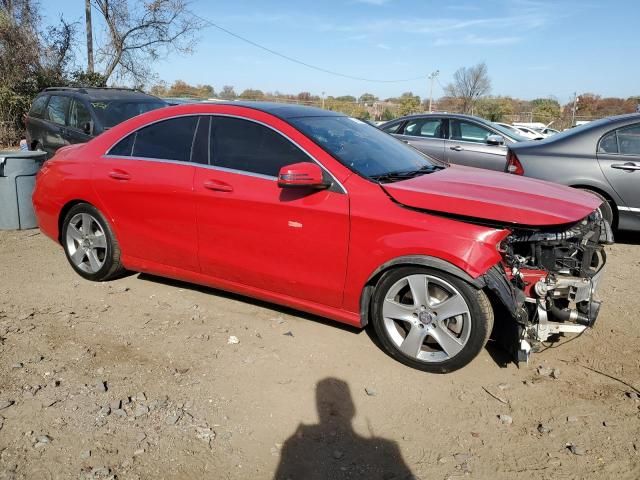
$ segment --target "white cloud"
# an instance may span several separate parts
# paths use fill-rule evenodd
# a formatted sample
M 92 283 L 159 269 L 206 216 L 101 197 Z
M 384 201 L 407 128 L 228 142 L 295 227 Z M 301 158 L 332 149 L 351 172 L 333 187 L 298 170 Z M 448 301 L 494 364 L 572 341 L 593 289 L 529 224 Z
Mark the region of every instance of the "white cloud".
M 379 43 L 375 46 L 377 47 L 384 50 L 391 50 L 391 47 L 388 45 L 384 43 Z
M 463 45 L 505 45 L 519 42 L 522 38 L 513 36 L 480 36 L 473 34 L 466 34 L 468 35 L 446 38 L 437 38 L 434 43 L 434 46 Z

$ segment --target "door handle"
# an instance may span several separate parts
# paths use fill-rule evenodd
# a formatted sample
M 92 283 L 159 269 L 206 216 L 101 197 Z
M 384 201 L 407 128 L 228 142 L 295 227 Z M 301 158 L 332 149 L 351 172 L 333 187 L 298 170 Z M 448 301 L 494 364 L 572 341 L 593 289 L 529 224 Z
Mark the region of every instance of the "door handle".
M 125 181 L 130 180 L 131 176 L 126 172 L 122 170 L 117 169 L 109 172 L 109 177 L 117 180 L 121 180 Z
M 407 140 L 402 139 L 401 141 L 406 144 L 410 144 L 411 143 Z
M 232 192 L 233 188 L 230 184 L 217 180 L 209 180 L 204 182 L 203 186 L 208 190 L 226 192 Z
M 615 164 L 611 165 L 611 168 L 618 169 L 626 170 L 627 171 L 631 171 L 640 170 L 640 166 L 639 166 L 632 162 L 626 162 L 628 163 L 620 164 Z
M 464 149 L 463 147 L 459 146 L 453 146 L 449 148 L 452 150 L 456 151 L 460 152 L 458 151 L 463 151 Z

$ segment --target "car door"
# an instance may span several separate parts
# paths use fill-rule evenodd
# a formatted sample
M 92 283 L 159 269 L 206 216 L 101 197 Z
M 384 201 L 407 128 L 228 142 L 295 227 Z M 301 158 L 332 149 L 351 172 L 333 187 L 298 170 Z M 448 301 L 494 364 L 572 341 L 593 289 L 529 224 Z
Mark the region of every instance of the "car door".
M 212 115 L 207 140 L 208 149 L 202 147 L 205 141 L 202 128 L 194 149 L 194 160 L 203 165 L 196 167 L 194 186 L 197 206 L 199 255 L 202 272 L 209 276 L 251 287 L 337 307 L 342 304 L 349 234 L 349 198 L 339 185 L 327 190 L 281 189 L 277 182 L 278 171 L 285 165 L 314 161 L 295 144 L 270 127 L 245 119 Z
M 193 187 L 194 165 L 189 161 L 194 134 L 198 120 L 198 116 L 181 116 L 160 121 L 144 127 L 130 134 L 119 142 L 94 163 L 92 170 L 93 184 L 108 215 L 113 221 L 120 244 L 125 255 L 144 261 L 192 271 L 199 271 L 197 256 L 197 236 Z
M 445 126 L 446 120 L 436 117 L 411 118 L 405 125 L 401 133 L 396 136 L 406 143 L 409 144 L 418 150 L 440 161 L 445 161 Z
M 47 104 L 45 111 L 42 133 L 43 149 L 51 156 L 60 148 L 68 144 L 65 139 L 67 127 L 67 118 L 71 97 L 60 95 L 52 95 Z
M 600 166 L 608 182 L 625 203 L 627 207 L 619 207 L 621 210 L 625 208 L 632 212 L 640 213 L 640 123 L 614 130 L 603 136 L 598 145 L 597 156 Z
M 498 134 L 477 122 L 465 119 L 451 118 L 449 122 L 449 136 L 445 144 L 445 154 L 447 161 L 456 164 L 501 171 L 505 170 L 507 148 L 504 144 L 500 145 L 490 145 L 487 141 L 490 137 Z
M 74 98 L 71 102 L 69 113 L 69 118 L 66 139 L 71 144 L 88 142 L 91 138 L 91 134 L 93 125 L 93 120 L 90 112 L 82 101 Z

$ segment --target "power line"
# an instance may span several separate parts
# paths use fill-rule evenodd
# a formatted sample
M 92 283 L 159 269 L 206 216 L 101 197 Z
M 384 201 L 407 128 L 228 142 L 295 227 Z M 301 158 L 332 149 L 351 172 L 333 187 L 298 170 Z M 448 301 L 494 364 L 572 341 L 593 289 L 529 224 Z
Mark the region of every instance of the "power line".
M 289 56 L 264 46 L 231 31 L 215 23 L 196 14 L 192 13 L 193 16 L 199 19 L 203 22 L 215 28 L 248 44 L 291 62 L 304 66 L 311 69 L 332 75 L 349 79 L 377 83 L 399 83 L 424 79 L 428 75 L 423 75 L 416 77 L 401 79 L 386 80 L 380 79 L 373 79 L 349 75 L 320 67 L 303 61 Z

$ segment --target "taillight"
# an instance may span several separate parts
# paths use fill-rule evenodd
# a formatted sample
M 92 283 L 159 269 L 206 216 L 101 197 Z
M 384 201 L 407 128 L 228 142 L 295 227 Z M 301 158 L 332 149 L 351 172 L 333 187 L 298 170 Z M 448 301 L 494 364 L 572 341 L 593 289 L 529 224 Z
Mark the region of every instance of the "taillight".
M 522 165 L 516 155 L 513 151 L 509 150 L 507 155 L 507 159 L 506 172 L 518 175 L 524 175 L 524 169 Z

